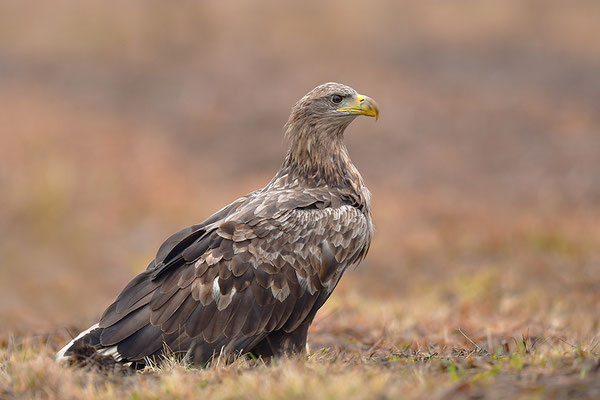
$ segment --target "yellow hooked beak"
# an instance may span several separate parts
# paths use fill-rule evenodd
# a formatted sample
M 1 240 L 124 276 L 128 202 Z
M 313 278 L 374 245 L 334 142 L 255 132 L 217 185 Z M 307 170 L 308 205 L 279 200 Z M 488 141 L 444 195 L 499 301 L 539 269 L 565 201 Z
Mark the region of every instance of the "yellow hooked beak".
M 377 104 L 374 100 L 367 96 L 361 95 L 359 94 L 356 99 L 352 99 L 347 102 L 344 106 L 335 110 L 338 112 L 346 112 L 351 114 L 360 115 L 364 115 L 374 117 L 378 120 L 379 113 L 379 109 Z

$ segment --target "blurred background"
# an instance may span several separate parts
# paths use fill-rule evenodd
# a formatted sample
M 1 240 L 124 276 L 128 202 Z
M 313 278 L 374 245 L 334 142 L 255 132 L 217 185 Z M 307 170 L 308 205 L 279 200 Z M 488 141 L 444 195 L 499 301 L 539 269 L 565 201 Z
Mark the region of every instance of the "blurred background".
M 443 333 L 461 326 L 482 334 L 526 331 L 571 332 L 572 337 L 590 336 L 600 330 L 600 3 L 596 1 L 355 1 L 171 2 L 139 0 L 122 2 L 56 0 L 52 2 L 1 1 L 0 15 L 0 335 L 84 328 L 94 321 L 134 274 L 144 269 L 164 239 L 182 227 L 199 222 L 234 199 L 267 183 L 280 165 L 287 147 L 281 131 L 293 104 L 316 85 L 328 81 L 340 81 L 377 100 L 381 109 L 381 119 L 357 119 L 347 131 L 346 139 L 352 158 L 371 190 L 376 232 L 369 256 L 359 269 L 347 273 L 323 314 L 350 326 L 395 326 L 408 339 L 426 331 L 448 341 Z

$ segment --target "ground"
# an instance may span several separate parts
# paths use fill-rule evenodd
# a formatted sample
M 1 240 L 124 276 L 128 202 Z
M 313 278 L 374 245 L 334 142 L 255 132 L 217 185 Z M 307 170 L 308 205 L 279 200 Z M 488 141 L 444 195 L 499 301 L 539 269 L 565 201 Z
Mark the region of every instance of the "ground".
M 264 2 L 183 2 L 177 7 L 158 1 L 130 1 L 118 7 L 99 1 L 59 0 L 34 7 L 20 1 L 0 3 L 0 398 L 384 398 L 599 398 L 600 394 L 600 111 L 600 4 L 596 1 L 513 0 L 489 2 L 346 1 Z M 164 239 L 182 227 L 199 222 L 232 200 L 267 183 L 280 165 L 285 149 L 281 131 L 293 103 L 317 84 L 332 80 L 346 83 L 376 100 L 381 108 L 380 120 L 356 119 L 345 135 L 350 154 L 371 190 L 375 234 L 369 255 L 359 268 L 348 272 L 309 330 L 309 355 L 271 362 L 242 358 L 230 365 L 216 364 L 201 370 L 166 362 L 135 374 L 64 367 L 53 362 L 53 354 L 75 333 L 92 325 L 133 275 L 144 269 Z
M 467 236 L 459 247 L 454 239 L 417 249 L 413 262 L 424 268 L 440 256 L 447 261 L 447 271 L 437 271 L 437 276 L 414 272 L 398 277 L 398 293 L 394 293 L 393 285 L 373 282 L 369 279 L 381 279 L 384 273 L 375 269 L 371 278 L 353 271 L 318 315 L 309 333 L 309 353 L 305 356 L 273 361 L 240 358 L 229 366 L 217 361 L 203 370 L 159 359 L 157 365 L 132 375 L 124 375 L 121 371 L 72 368 L 58 365 L 53 360 L 53 354 L 69 337 L 66 328 L 39 335 L 23 334 L 9 335 L 0 345 L 0 398 L 76 398 L 80 399 L 121 398 L 386 398 L 570 398 L 597 398 L 600 394 L 600 342 L 597 307 L 600 294 L 598 276 L 591 267 L 598 238 L 592 234 L 595 227 L 586 225 L 587 216 L 561 215 L 517 227 L 509 220 L 481 223 L 478 216 L 469 227 L 469 217 L 463 214 L 460 226 L 476 238 L 470 243 Z M 477 254 L 487 260 L 485 268 L 466 268 L 463 253 Z M 86 325 L 71 326 L 69 331 L 76 332 Z M 384 292 L 374 293 L 373 287 L 379 287 Z M 488 229 L 496 233 L 483 235 Z
M 13 337 L 0 346 L 0 397 L 8 399 L 42 398 L 73 399 L 129 398 L 134 399 L 157 398 L 265 399 L 290 398 L 326 399 L 331 398 L 441 398 L 466 399 L 487 398 L 592 399 L 600 396 L 600 341 L 599 337 L 578 339 L 573 336 L 580 326 L 557 330 L 524 321 L 522 326 L 508 328 L 508 332 L 523 331 L 522 335 L 508 336 L 491 327 L 486 331 L 469 325 L 460 311 L 441 302 L 424 305 L 417 299 L 400 304 L 384 304 L 380 301 L 366 301 L 352 294 L 337 297 L 320 315 L 311 330 L 308 355 L 267 362 L 243 356 L 227 366 L 218 360 L 202 370 L 166 359 L 137 373 L 125 373 L 121 369 L 92 367 L 82 369 L 57 365 L 53 360 L 54 350 L 67 339 L 64 335 Z M 466 298 L 483 294 L 466 291 L 460 302 L 472 312 L 488 312 Z M 496 324 L 511 324 L 515 321 L 505 314 L 502 318 L 492 318 Z M 465 287 L 478 287 L 481 281 L 464 279 Z M 489 282 L 480 290 L 493 290 L 494 283 Z M 552 314 L 537 316 L 541 321 Z

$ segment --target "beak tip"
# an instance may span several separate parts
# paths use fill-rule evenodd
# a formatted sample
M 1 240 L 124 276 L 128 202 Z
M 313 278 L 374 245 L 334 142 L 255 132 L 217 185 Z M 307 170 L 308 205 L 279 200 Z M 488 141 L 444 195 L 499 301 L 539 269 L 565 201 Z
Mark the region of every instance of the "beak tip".
M 377 104 L 372 98 L 368 97 L 367 98 L 368 102 L 368 106 L 370 113 L 370 115 L 375 117 L 376 121 L 378 120 L 379 116 L 379 108 Z

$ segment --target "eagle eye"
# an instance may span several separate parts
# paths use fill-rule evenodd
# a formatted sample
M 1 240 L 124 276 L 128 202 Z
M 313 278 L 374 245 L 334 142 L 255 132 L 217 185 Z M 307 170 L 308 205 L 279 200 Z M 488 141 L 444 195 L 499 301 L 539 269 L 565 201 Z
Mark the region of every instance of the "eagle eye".
M 343 98 L 341 95 L 335 94 L 333 96 L 332 94 L 331 100 L 334 104 L 338 104 L 342 102 Z

